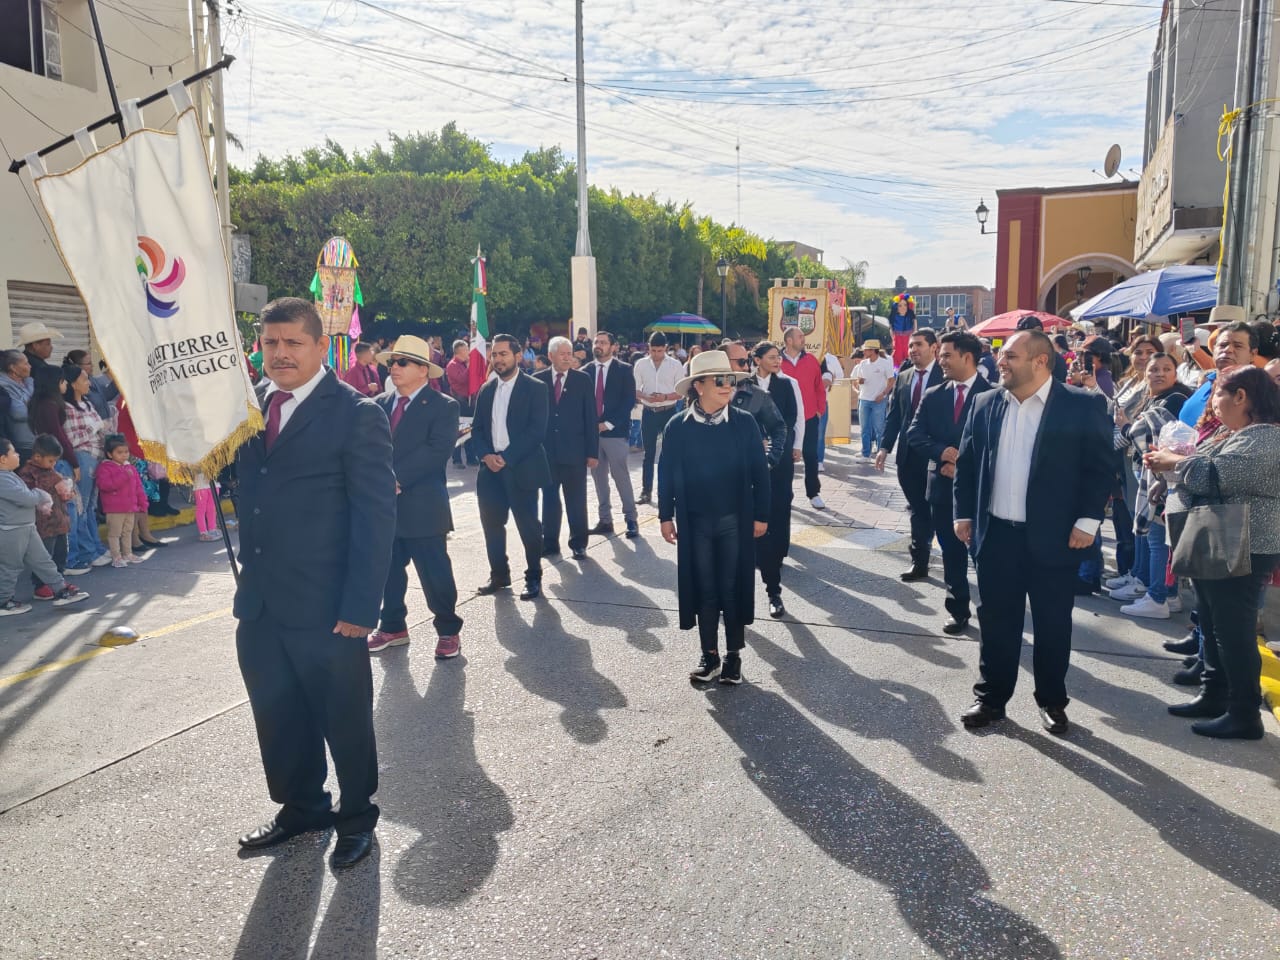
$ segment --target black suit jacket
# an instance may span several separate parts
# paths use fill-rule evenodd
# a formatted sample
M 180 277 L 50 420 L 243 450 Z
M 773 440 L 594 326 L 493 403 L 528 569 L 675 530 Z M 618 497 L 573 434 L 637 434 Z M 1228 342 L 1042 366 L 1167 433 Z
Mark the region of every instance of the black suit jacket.
M 598 435 L 607 438 L 629 438 L 631 412 L 637 402 L 633 367 L 614 358 L 608 369 L 605 382 L 604 411 L 597 419 L 597 423 L 611 423 L 613 428 Z M 595 406 L 595 391 L 598 363 L 594 360 L 582 367 L 582 372 L 590 378 L 593 413 Z
M 533 376 L 546 386 L 548 405 L 548 425 L 544 447 L 551 464 L 585 466 L 585 460 L 598 458 L 599 437 L 592 379 L 581 371 L 571 369 L 566 371 L 560 403 L 555 402 L 555 371 L 547 368 Z
M 887 452 L 892 452 L 897 444 L 902 443 L 904 448 L 899 450 L 898 459 L 900 463 L 913 460 L 909 446 L 904 442 L 914 414 L 911 408 L 912 386 L 916 371 L 913 365 L 908 364 L 899 374 L 890 398 L 881 448 Z M 935 362 L 924 385 L 923 391 L 937 385 L 943 381 L 940 365 Z
M 286 624 L 330 632 L 339 620 L 367 627 L 376 626 L 389 565 L 396 520 L 395 476 L 392 467 L 392 443 L 387 419 L 380 408 L 327 371 L 312 393 L 296 408 L 268 453 L 262 433 L 241 448 L 238 461 L 241 572 L 234 601 L 235 617 L 253 621 L 267 614 Z M 257 389 L 260 404 L 270 383 L 264 381 Z
M 942 452 L 949 447 L 959 448 L 965 422 L 977 396 L 993 388 L 980 374 L 966 395 L 959 420 L 954 416 L 956 384 L 948 381 L 927 390 L 907 432 L 906 441 L 913 452 L 927 463 L 928 474 L 926 496 L 931 503 L 949 503 L 952 497 L 952 479 L 941 475 L 940 470 L 943 465 Z
M 1028 544 L 1034 558 L 1045 565 L 1074 566 L 1083 558 L 1083 552 L 1068 548 L 1069 532 L 1079 518 L 1102 519 L 1111 487 L 1112 426 L 1106 415 L 1105 398 L 1053 381 L 1034 444 L 1028 480 L 1026 512 Z M 993 505 L 991 501 L 995 462 L 1004 418 L 1009 407 L 1006 390 L 990 390 L 975 399 L 962 436 L 954 490 L 954 518 L 973 521 L 975 556 L 980 557 Z
M 507 465 L 502 472 L 510 471 L 510 480 L 523 490 L 539 489 L 550 481 L 550 473 L 543 445 L 547 431 L 548 409 L 545 385 L 530 375 L 518 373 L 506 414 L 509 445 L 501 454 Z M 492 377 L 483 386 L 477 395 L 472 431 L 473 454 L 479 459 L 495 452 L 492 434 L 493 404 L 499 378 Z
M 450 461 L 457 438 L 460 412 L 458 402 L 426 385 L 406 408 L 392 437 L 394 450 L 393 467 L 400 492 L 397 498 L 396 536 L 402 538 L 442 536 L 453 530 L 446 476 L 446 464 Z M 389 419 L 400 397 L 395 392 L 379 396 L 375 400 Z

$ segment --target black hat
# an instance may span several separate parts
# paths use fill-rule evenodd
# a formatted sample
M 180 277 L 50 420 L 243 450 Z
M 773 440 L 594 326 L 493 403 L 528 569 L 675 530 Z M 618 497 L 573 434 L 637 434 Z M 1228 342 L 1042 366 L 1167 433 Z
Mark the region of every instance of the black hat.
M 1017 322 L 1016 327 L 1016 331 L 1039 330 L 1043 330 L 1043 324 L 1039 317 L 1029 313 L 1020 318 Z

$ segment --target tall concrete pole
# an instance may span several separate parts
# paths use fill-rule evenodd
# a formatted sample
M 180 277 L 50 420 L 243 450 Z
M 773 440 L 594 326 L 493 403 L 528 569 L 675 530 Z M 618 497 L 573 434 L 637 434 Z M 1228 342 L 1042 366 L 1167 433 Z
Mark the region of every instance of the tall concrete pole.
M 1246 239 L 1253 224 L 1253 214 L 1248 205 L 1248 190 L 1252 121 L 1252 109 L 1247 109 L 1252 101 L 1256 68 L 1258 0 L 1245 0 L 1241 3 L 1235 99 L 1235 109 L 1243 111 L 1236 122 L 1232 138 L 1231 168 L 1219 285 L 1218 304 L 1244 306 L 1246 294 Z
M 224 248 L 229 261 L 231 254 L 231 225 L 229 207 L 228 167 L 226 149 L 225 106 L 222 75 L 224 71 L 218 71 L 211 76 L 214 135 L 214 152 L 217 202 L 223 237 Z M 209 55 L 210 63 L 220 61 L 223 55 L 220 32 L 220 13 L 217 0 L 207 0 L 209 15 L 208 23 L 210 48 Z
M 569 335 L 571 339 L 579 328 L 586 328 L 592 337 L 597 329 L 597 290 L 595 261 L 591 251 L 588 223 L 588 189 L 586 144 L 583 0 L 575 0 L 576 82 L 577 108 L 577 156 L 576 165 L 578 192 L 578 228 L 574 255 L 571 262 L 572 306 L 573 314 Z

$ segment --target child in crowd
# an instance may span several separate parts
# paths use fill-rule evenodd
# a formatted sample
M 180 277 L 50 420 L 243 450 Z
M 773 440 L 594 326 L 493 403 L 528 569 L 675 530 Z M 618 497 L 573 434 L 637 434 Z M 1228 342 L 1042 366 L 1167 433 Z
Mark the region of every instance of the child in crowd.
M 96 481 L 99 490 L 101 507 L 106 517 L 108 532 L 107 545 L 112 557 L 112 566 L 118 568 L 124 567 L 131 563 L 141 563 L 144 558 L 133 553 L 133 539 L 135 514 L 147 511 L 148 500 L 137 471 L 131 461 L 129 447 L 124 437 L 118 434 L 107 437 L 104 442 L 105 458 L 99 466 Z
M 198 539 L 204 542 L 214 542 L 222 540 L 217 528 L 216 511 L 219 505 L 215 485 L 202 473 L 197 473 L 194 480 L 195 514 L 196 524 L 199 532 Z
M 68 535 L 70 528 L 70 517 L 65 503 L 75 495 L 66 478 L 54 468 L 62 454 L 62 444 L 52 435 L 42 434 L 35 437 L 30 460 L 18 470 L 18 476 L 32 489 L 39 489 L 49 494 L 52 500 L 51 509 L 46 513 L 38 511 L 35 520 L 37 533 L 60 575 L 65 571 L 68 552 Z M 40 600 L 54 600 L 54 592 L 51 586 L 44 584 L 36 588 L 34 596 Z
M 17 474 L 20 459 L 17 450 L 9 440 L 0 437 L 0 617 L 30 612 L 31 606 L 16 601 L 14 594 L 17 583 L 24 570 L 29 568 L 54 591 L 53 606 L 64 606 L 88 599 L 88 594 L 66 581 L 58 571 L 42 542 L 36 528 L 37 507 L 52 508 L 53 498 L 43 490 L 29 488 Z

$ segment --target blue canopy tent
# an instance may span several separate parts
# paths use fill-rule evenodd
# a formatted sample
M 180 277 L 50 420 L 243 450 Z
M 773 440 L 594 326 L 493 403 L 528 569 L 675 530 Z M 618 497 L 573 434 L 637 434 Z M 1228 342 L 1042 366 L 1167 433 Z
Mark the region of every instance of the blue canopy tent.
M 1109 317 L 1135 318 L 1147 322 L 1160 322 L 1171 316 L 1208 308 L 1217 304 L 1218 290 L 1214 267 L 1177 265 L 1135 275 L 1085 302 L 1070 312 L 1073 318 L 1079 320 L 1094 320 Z
M 666 315 L 643 328 L 646 333 L 659 332 L 679 335 L 682 343 L 685 335 L 691 334 L 698 336 L 719 335 L 721 330 L 705 318 L 689 313 L 680 312 Z

